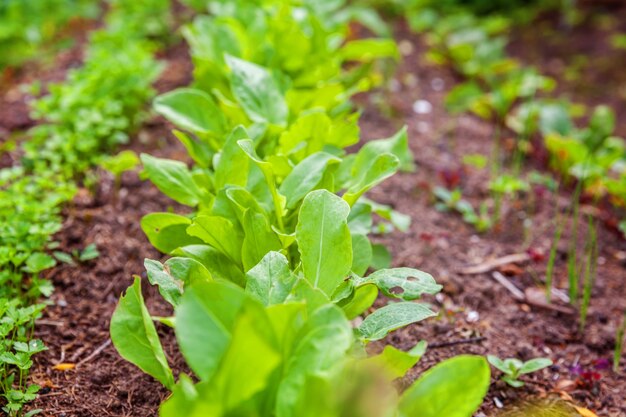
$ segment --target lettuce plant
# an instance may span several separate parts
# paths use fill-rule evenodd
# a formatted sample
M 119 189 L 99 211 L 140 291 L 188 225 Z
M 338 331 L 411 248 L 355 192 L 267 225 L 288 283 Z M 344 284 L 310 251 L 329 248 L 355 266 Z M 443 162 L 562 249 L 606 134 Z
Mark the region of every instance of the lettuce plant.
M 350 323 L 339 307 L 320 298 L 318 293 L 308 290 L 296 292 L 290 302 L 262 303 L 255 294 L 223 281 L 196 281 L 185 291 L 175 309 L 174 325 L 180 349 L 196 378 L 182 374 L 176 384 L 141 296 L 140 279 L 135 282 L 122 299 L 112 321 L 111 330 L 114 343 L 124 357 L 132 361 L 173 390 L 172 396 L 161 405 L 160 415 L 165 417 L 179 415 L 194 416 L 209 415 L 291 416 L 314 415 L 337 416 L 448 416 L 469 417 L 480 404 L 490 382 L 490 371 L 483 357 L 461 356 L 442 363 L 425 374 L 400 397 L 390 383 L 393 379 L 403 376 L 419 359 L 424 350 L 422 345 L 406 353 L 389 346 L 378 355 L 368 356 L 360 344 L 356 344 Z

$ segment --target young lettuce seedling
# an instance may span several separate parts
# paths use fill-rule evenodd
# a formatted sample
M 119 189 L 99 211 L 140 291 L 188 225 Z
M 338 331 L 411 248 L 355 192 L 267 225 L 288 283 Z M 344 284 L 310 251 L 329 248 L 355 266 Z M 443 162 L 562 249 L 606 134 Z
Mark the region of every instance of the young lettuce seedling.
M 509 385 L 516 388 L 524 386 L 524 382 L 519 380 L 519 377 L 524 374 L 528 374 L 545 368 L 552 365 L 553 363 L 550 359 L 544 358 L 537 358 L 524 362 L 514 358 L 509 358 L 504 360 L 492 355 L 488 355 L 487 359 L 490 364 L 505 374 L 500 378 Z

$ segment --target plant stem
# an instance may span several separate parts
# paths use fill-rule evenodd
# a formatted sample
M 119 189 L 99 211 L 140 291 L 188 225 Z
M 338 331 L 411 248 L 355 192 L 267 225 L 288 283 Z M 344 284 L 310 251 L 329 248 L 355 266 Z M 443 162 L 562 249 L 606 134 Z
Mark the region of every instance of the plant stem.
M 615 348 L 614 352 L 613 369 L 615 372 L 619 372 L 619 364 L 623 349 L 624 336 L 626 332 L 626 312 L 625 310 L 621 326 L 618 327 L 616 334 Z

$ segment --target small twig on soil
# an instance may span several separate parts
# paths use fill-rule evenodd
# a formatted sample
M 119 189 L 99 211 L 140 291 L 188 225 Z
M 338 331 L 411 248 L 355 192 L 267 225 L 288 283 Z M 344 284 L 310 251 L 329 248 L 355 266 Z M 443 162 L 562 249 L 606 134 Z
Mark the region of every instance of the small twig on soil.
M 37 320 L 36 324 L 39 325 L 43 325 L 59 327 L 64 326 L 64 322 L 59 321 L 41 320 Z
M 505 276 L 499 272 L 495 271 L 491 275 L 494 279 L 512 294 L 513 298 L 519 301 L 525 301 L 526 299 L 524 293 L 520 290 L 509 280 Z
M 487 339 L 487 338 L 482 336 L 480 337 L 474 337 L 470 338 L 451 341 L 438 343 L 429 344 L 428 347 L 432 349 L 439 348 L 449 347 L 458 345 L 462 344 L 479 343 Z
M 98 355 L 108 347 L 111 343 L 111 339 L 109 338 L 88 356 L 79 362 L 78 362 L 76 366 L 78 367 L 91 360 Z
M 478 265 L 471 266 L 463 269 L 459 271 L 460 274 L 469 275 L 474 275 L 489 272 L 497 267 L 509 264 L 516 263 L 521 263 L 526 262 L 530 260 L 530 256 L 526 253 L 519 253 L 517 254 L 513 254 L 489 260 Z
M 567 315 L 571 315 L 575 314 L 575 310 L 569 307 L 561 306 L 551 303 L 549 304 L 542 301 L 538 301 L 528 296 L 514 285 L 511 281 L 498 271 L 494 271 L 491 275 L 494 279 L 497 282 L 510 292 L 515 300 L 521 303 L 525 303 L 531 306 L 558 312 Z

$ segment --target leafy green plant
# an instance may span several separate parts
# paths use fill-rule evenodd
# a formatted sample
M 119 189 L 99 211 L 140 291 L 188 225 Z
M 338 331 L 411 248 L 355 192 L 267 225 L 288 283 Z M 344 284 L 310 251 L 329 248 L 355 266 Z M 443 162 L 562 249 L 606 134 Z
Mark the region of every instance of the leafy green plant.
M 183 374 L 173 387 L 173 376 L 159 343 L 156 331 L 144 306 L 138 278 L 122 300 L 113 318 L 111 330 L 114 343 L 124 356 L 174 390 L 172 396 L 161 406 L 160 415 L 165 417 L 177 415 L 200 416 L 209 411 L 214 415 L 228 415 L 232 413 L 261 413 L 280 416 L 300 415 L 357 416 L 403 415 L 435 416 L 447 409 L 455 416 L 469 417 L 481 402 L 489 384 L 490 374 L 484 358 L 468 356 L 455 358 L 430 370 L 399 398 L 389 381 L 401 376 L 419 360 L 423 346 L 417 351 L 404 352 L 389 346 L 379 355 L 368 357 L 359 345 L 354 345 L 354 334 L 348 320 L 337 306 L 320 301 L 315 291 L 300 291 L 288 302 L 262 303 L 254 293 L 225 282 L 213 281 L 196 281 L 185 291 L 176 307 L 174 324 L 181 351 L 197 378 L 198 382 Z M 142 312 L 140 316 L 128 315 L 129 311 Z
M 99 12 L 98 2 L 91 0 L 53 0 L 19 1 L 9 0 L 0 3 L 0 25 L 2 29 L 0 33 L 0 48 L 3 52 L 0 58 L 0 70 L 7 66 L 16 66 L 35 58 L 45 52 L 57 50 L 59 46 L 67 44 L 68 37 L 67 33 L 63 33 L 72 22 L 81 19 L 91 19 L 96 18 Z
M 520 376 L 538 371 L 552 365 L 553 363 L 550 359 L 544 358 L 537 358 L 524 362 L 514 358 L 502 360 L 495 356 L 489 355 L 487 358 L 489 363 L 503 373 L 501 379 L 509 385 L 516 388 L 524 386 L 524 382 L 519 380 Z
M 460 357 L 434 368 L 400 398 L 389 382 L 403 375 L 418 361 L 424 348 L 422 343 L 407 353 L 389 346 L 379 355 L 368 357 L 364 348 L 368 343 L 385 338 L 390 332 L 436 315 L 428 306 L 414 301 L 424 294 L 436 294 L 441 288 L 428 273 L 408 268 L 385 268 L 370 272 L 382 252 L 367 237 L 374 229 L 373 213 L 402 229 L 408 227 L 408 218 L 363 197 L 366 192 L 401 169 L 413 169 L 405 128 L 390 138 L 368 142 L 355 154 L 345 150 L 360 141 L 356 115 L 350 112 L 348 97 L 362 89 L 373 59 L 396 54 L 388 43 L 367 40 L 341 43 L 348 24 L 319 17 L 338 12 L 332 4 L 326 10 L 315 2 L 301 4 L 296 15 L 288 2 L 243 2 L 235 8 L 221 3 L 211 4 L 212 17 L 201 17 L 186 29 L 196 69 L 195 88 L 178 89 L 157 98 L 154 108 L 182 130 L 174 132 L 186 148 L 194 165 L 142 155 L 143 177 L 151 180 L 163 193 L 194 211 L 190 214 L 152 213 L 142 219 L 142 227 L 153 246 L 172 257 L 163 263 L 146 259 L 147 278 L 174 309 L 173 317 L 152 317 L 144 303 L 139 277 L 121 299 L 111 321 L 111 339 L 121 355 L 172 390 L 172 396 L 161 406 L 160 415 L 323 415 L 327 416 L 436 415 L 449 411 L 460 417 L 469 417 L 479 405 L 489 385 L 490 371 L 483 357 Z M 175 329 L 179 349 L 194 375 L 175 378 L 160 343 L 154 320 Z M 374 311 L 369 310 L 380 292 L 393 300 Z M 350 60 L 362 63 L 346 71 L 341 66 Z M 456 404 L 444 399 L 447 395 L 460 399 Z
M 471 204 L 467 201 L 462 199 L 462 191 L 458 188 L 451 191 L 442 187 L 435 187 L 433 193 L 439 202 L 435 204 L 435 208 L 440 211 L 455 211 L 462 215 L 463 220 L 467 223 L 473 225 L 477 231 L 482 232 L 489 230 L 492 226 L 492 221 L 487 212 L 487 207 L 485 203 L 481 205 L 479 214 L 476 212 Z

